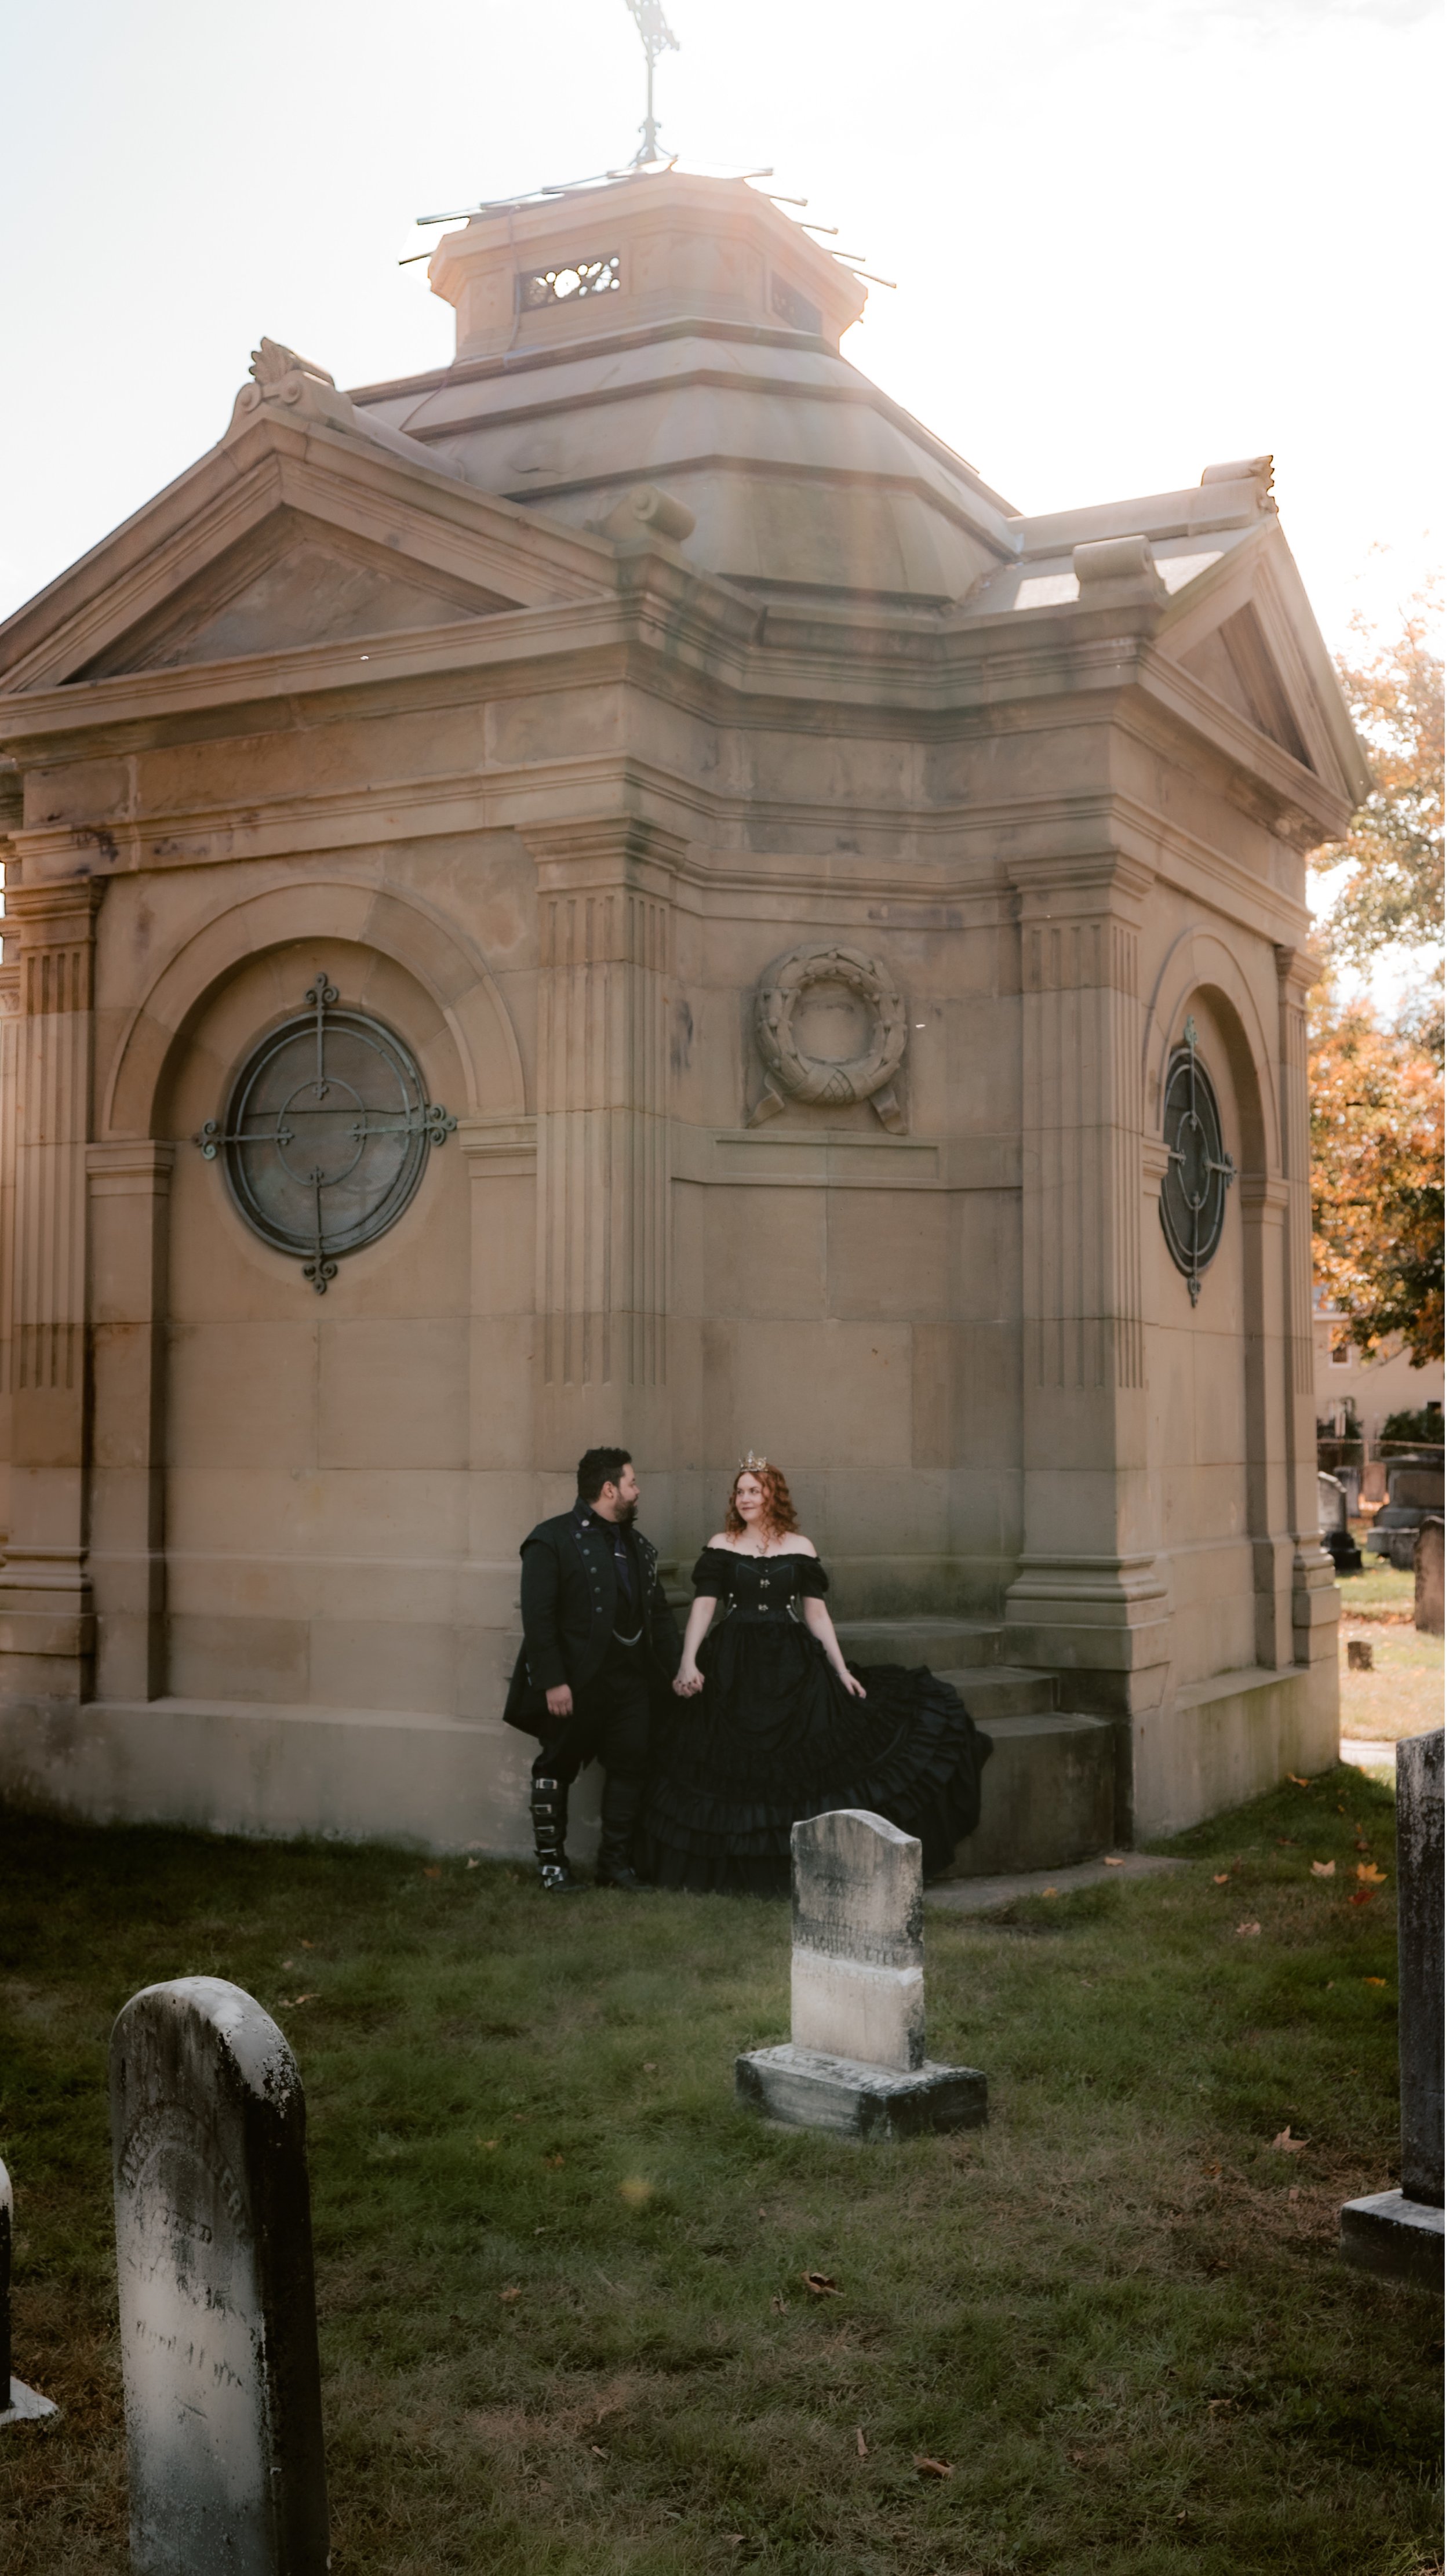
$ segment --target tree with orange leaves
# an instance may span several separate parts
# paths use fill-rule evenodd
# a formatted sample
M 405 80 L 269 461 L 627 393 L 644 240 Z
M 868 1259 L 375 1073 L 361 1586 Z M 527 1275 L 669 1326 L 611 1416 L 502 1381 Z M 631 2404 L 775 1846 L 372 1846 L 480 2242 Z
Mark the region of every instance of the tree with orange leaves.
M 1442 937 L 1444 777 L 1443 665 L 1430 646 L 1438 593 L 1428 588 L 1411 602 L 1398 635 L 1373 647 L 1359 667 L 1340 661 L 1340 675 L 1373 773 L 1374 787 L 1343 841 L 1313 854 L 1314 872 L 1341 876 L 1332 904 L 1319 927 L 1327 971 L 1314 996 L 1310 1033 L 1315 1273 L 1362 1350 L 1372 1352 L 1390 1335 L 1401 1335 L 1416 1367 L 1443 1357 L 1444 1025 L 1442 994 L 1422 994 L 1393 1025 L 1383 1025 L 1367 998 L 1341 1000 L 1332 977 L 1339 967 L 1362 970 L 1395 949 L 1421 952 Z
M 1382 1028 L 1365 1002 L 1338 1007 L 1331 985 L 1318 987 L 1310 1028 L 1309 1076 L 1312 1119 L 1315 1278 L 1347 1320 L 1346 1331 L 1368 1353 L 1393 1334 L 1402 1336 L 1416 1367 L 1444 1356 L 1444 1118 L 1441 1016 L 1437 1058 L 1433 1039 L 1409 1026 Z

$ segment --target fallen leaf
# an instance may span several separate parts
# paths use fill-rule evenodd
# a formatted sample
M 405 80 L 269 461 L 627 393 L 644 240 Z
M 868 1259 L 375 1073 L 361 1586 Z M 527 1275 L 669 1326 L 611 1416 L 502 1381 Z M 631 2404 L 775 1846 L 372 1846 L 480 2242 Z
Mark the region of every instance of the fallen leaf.
M 474 1858 L 468 1858 L 465 1863 L 465 1867 L 470 1870 L 475 1869 L 481 1865 L 478 1859 Z
M 607 2455 L 603 2449 L 595 2443 L 590 2446 L 593 2455 L 601 2459 L 605 2459 Z
M 953 2467 L 928 2455 L 914 2455 L 914 2466 L 920 2474 L 946 2479 L 954 2475 Z
M 1220 2176 L 1222 2171 L 1221 2163 L 1215 2161 L 1208 2164 L 1202 2169 L 1205 2178 L 1214 2179 Z
M 1371 1861 L 1357 1863 L 1356 1875 L 1359 1880 L 1375 1886 L 1385 1883 L 1385 1874 Z
M 1379 1987 L 1384 1987 L 1387 1982 L 1385 1978 L 1377 1976 L 1365 1976 L 1362 1981 L 1370 1986 Z
M 1301 2152 L 1309 2142 L 1305 2139 L 1294 2139 L 1291 2135 L 1291 2127 L 1287 2127 L 1270 2142 L 1271 2148 L 1288 2153 Z
M 657 2071 L 657 2062 L 653 2061 L 643 2061 L 642 2071 L 649 2073 Z
M 1088 2456 L 1085 2450 L 1075 2449 L 1069 2453 L 1069 2458 L 1074 2465 L 1084 2465 Z
M 803 2283 L 812 2294 L 820 2297 L 839 2294 L 834 2278 L 813 2270 L 806 2270 L 801 2276 Z
M 544 2158 L 545 2165 L 552 2169 L 562 2169 L 565 2162 L 563 2155 L 557 2153 Z
M 770 2307 L 772 2313 L 783 2314 L 787 2312 L 787 2303 L 784 2297 L 778 2293 L 771 2297 Z
M 1118 1868 L 1126 1867 L 1125 1858 L 1108 1855 L 1103 1857 L 1103 1866 Z
M 768 2214 L 765 2205 L 759 2205 L 757 2211 L 757 2215 L 762 2219 L 766 2218 Z
M 1299 2186 L 1294 2186 L 1289 2188 L 1288 2197 L 1290 2203 L 1294 2203 L 1298 2201 L 1301 2195 Z
M 501 2290 L 498 2295 L 500 2303 L 509 2304 L 516 2302 L 521 2298 L 522 2293 L 520 2287 L 516 2285 L 511 2285 Z
M 641 2208 L 652 2198 L 654 2186 L 648 2179 L 641 2177 L 629 2177 L 619 2185 L 619 2195 L 630 2207 Z
M 1350 1895 L 1349 1901 L 1351 1905 L 1357 1907 L 1365 1905 L 1373 1901 L 1374 1891 L 1370 1888 L 1358 1889 Z
M 485 2151 L 496 2150 L 498 2143 L 497 2139 L 485 2139 L 480 2137 L 475 2141 L 479 2148 Z
M 425 1866 L 422 1871 L 424 1877 L 431 1880 L 438 1880 L 441 1876 L 441 1868 L 436 1866 Z
M 745 2538 L 744 2534 L 737 2533 L 726 2536 L 727 2545 L 734 2547 L 743 2545 Z
M 303 1938 L 300 1945 L 305 1949 L 311 1950 L 314 1946 L 311 1940 Z
M 1058 1890 L 1055 1885 L 1049 1885 L 1041 1891 L 1042 1898 L 1055 1898 L 1058 1894 Z
M 1291 1837 L 1277 1837 L 1276 1841 L 1279 1848 L 1288 1848 L 1297 1847 L 1297 1838 Z
M 868 2447 L 863 2427 L 856 2426 L 856 2444 L 857 2454 L 862 2460 L 868 2456 Z
M 1309 1784 L 1308 1780 L 1290 1772 L 1286 1775 L 1288 1780 L 1295 1785 L 1306 1788 Z
M 1220 1886 L 1229 1883 L 1229 1873 L 1214 1873 L 1213 1884 Z
M 1257 1921 L 1246 1921 L 1236 1926 L 1236 1932 L 1239 1937 L 1260 1935 L 1261 1931 L 1261 1924 Z
M 1321 1878 L 1333 1878 L 1336 1873 L 1336 1862 L 1331 1859 L 1325 1862 L 1315 1860 L 1310 1863 L 1311 1873 L 1315 1876 Z
M 1209 2411 L 1230 2410 L 1234 2402 L 1229 2398 L 1215 2398 L 1207 2401 Z

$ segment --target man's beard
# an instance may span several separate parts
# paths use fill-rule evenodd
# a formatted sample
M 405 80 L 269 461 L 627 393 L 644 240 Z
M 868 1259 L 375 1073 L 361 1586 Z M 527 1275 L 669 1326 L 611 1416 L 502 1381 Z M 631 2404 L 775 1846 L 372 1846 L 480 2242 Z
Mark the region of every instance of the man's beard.
M 633 1526 L 637 1517 L 638 1501 L 635 1499 L 627 1502 L 621 1501 L 616 1504 L 615 1515 L 615 1525 L 627 1529 Z

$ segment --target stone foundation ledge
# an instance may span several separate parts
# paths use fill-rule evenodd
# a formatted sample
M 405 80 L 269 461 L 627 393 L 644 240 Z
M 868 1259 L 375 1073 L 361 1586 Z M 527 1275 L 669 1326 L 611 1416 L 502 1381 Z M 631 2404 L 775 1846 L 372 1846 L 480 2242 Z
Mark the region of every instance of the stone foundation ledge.
M 168 1697 L 146 1702 L 98 1701 L 85 1704 L 13 1700 L 0 1707 L 0 1795 L 14 1804 L 93 1823 L 165 1823 L 218 1834 L 381 1841 L 434 1852 L 475 1849 L 493 1858 L 523 1858 L 532 1852 L 527 1789 L 536 1740 L 492 1715 L 466 1719 L 432 1712 Z M 597 1844 L 597 1773 L 580 1780 L 571 1803 L 570 1849 L 586 1860 Z
M 736 2061 L 736 2102 L 782 2124 L 816 2128 L 853 2138 L 893 2140 L 984 2125 L 988 2115 L 986 2075 L 978 2071 L 928 2062 L 915 2071 L 889 2069 L 786 2044 L 742 2054 Z
M 1399 2189 L 1345 2203 L 1340 2210 L 1340 2251 L 1345 2261 L 1385 2279 L 1442 2293 L 1444 2281 L 1444 2209 L 1408 2200 Z

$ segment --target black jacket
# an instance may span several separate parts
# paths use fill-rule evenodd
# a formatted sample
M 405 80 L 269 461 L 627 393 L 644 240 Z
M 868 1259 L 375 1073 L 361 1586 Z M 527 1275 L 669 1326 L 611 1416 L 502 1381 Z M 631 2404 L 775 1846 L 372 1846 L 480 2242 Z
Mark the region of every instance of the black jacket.
M 511 1680 L 504 1716 L 508 1723 L 538 1734 L 546 1722 L 545 1693 L 567 1682 L 578 1694 L 598 1673 L 617 1625 L 633 1626 L 627 1614 L 620 1621 L 612 1530 L 594 1518 L 586 1505 L 538 1525 L 522 1543 L 521 1604 L 524 1638 Z M 659 1582 L 657 1549 L 635 1529 L 624 1533 L 634 1559 L 640 1601 L 646 1662 L 653 1684 L 667 1684 L 677 1671 L 682 1649 L 676 1622 Z

